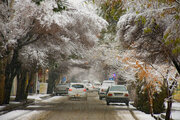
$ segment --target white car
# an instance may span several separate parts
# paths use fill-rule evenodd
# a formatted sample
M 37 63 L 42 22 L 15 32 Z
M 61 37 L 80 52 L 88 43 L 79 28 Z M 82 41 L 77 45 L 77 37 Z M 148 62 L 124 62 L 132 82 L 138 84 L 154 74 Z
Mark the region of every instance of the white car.
M 90 83 L 86 83 L 85 86 L 88 91 L 93 91 L 93 85 Z
M 103 97 L 104 99 L 106 96 L 106 92 L 108 88 L 109 87 L 116 84 L 115 83 L 113 80 L 106 80 L 104 81 L 103 81 L 102 85 L 99 90 L 98 92 L 99 96 L 99 98 L 101 101 Z
M 109 87 L 107 91 L 106 100 L 107 105 L 109 105 L 110 102 L 121 103 L 125 103 L 128 107 L 129 105 L 129 94 L 127 89 L 125 85 L 114 85 L 110 87 Z
M 74 98 L 78 98 L 82 99 L 87 100 L 87 91 L 83 83 L 71 83 L 69 88 L 68 93 L 69 99 Z
M 94 82 L 93 85 L 93 89 L 97 91 L 98 91 L 101 86 L 101 83 L 99 82 Z

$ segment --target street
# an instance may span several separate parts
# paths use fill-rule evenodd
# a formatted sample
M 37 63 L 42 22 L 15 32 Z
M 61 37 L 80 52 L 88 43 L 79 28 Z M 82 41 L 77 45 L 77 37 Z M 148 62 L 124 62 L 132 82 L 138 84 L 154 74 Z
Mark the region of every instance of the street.
M 99 100 L 96 92 L 92 93 L 88 93 L 88 99 L 87 101 L 79 100 L 68 100 L 68 97 L 66 96 L 61 97 L 58 99 L 52 102 L 49 102 L 37 103 L 33 105 L 28 106 L 25 110 L 42 110 L 47 112 L 40 117 L 37 118 L 40 120 L 40 119 L 47 120 L 138 120 L 134 115 L 132 111 L 133 108 L 130 108 L 128 107 L 124 104 L 113 104 L 109 106 L 107 106 L 105 100 Z M 117 113 L 118 111 L 118 115 Z

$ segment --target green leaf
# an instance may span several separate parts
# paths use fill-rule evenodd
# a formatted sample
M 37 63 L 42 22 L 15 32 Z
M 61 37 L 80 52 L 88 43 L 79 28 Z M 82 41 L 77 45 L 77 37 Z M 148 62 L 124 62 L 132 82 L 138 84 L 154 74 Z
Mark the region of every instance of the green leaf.
M 136 11 L 136 14 L 139 14 L 139 11 Z
M 169 33 L 167 33 L 164 35 L 164 39 L 168 39 L 167 38 L 169 35 Z
M 152 33 L 152 32 L 151 28 L 148 28 L 148 27 L 144 29 L 144 32 L 145 34 Z
M 179 21 L 180 17 L 177 13 L 174 17 L 177 21 L 178 19 Z
M 142 24 L 144 24 L 145 26 L 146 20 L 146 19 L 143 15 L 141 19 L 142 19 Z

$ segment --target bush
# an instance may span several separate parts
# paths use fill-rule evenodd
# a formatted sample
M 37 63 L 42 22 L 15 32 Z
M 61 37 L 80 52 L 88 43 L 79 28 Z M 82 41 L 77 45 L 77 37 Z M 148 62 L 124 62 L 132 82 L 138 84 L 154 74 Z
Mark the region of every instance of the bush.
M 136 91 L 137 96 L 134 103 L 134 104 L 137 109 L 144 112 L 148 114 L 150 114 L 150 106 L 148 94 L 148 90 L 146 88 L 145 91 L 142 91 L 141 89 L 144 84 L 144 82 L 137 81 L 139 82 L 137 82 Z M 156 92 L 153 96 L 153 110 L 155 114 L 161 113 L 164 112 L 165 107 L 164 104 L 164 100 L 166 97 L 167 96 L 166 91 L 166 87 L 164 86 L 161 87 L 161 92 L 157 93 Z

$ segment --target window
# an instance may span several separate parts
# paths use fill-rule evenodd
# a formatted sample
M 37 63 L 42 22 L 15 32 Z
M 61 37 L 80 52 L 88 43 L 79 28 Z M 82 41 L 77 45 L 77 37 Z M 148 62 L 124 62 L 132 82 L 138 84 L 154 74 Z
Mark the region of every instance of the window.
M 110 89 L 110 91 L 127 91 L 126 87 L 124 86 L 112 86 Z
M 72 86 L 72 87 L 77 88 L 84 88 L 84 85 L 79 84 L 75 84 L 73 85 Z

